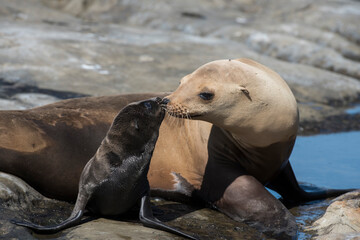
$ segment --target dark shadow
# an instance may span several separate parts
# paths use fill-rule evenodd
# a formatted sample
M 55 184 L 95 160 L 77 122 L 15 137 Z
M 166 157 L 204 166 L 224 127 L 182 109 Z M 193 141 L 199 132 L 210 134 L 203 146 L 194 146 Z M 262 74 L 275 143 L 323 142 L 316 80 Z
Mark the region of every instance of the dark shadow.
M 77 98 L 82 97 L 90 96 L 91 95 L 84 94 L 68 91 L 62 91 L 43 88 L 40 88 L 36 86 L 22 83 L 9 82 L 2 78 L 0 78 L 0 98 L 7 99 L 11 98 L 13 96 L 19 93 L 37 93 L 46 94 L 61 99 Z
M 184 17 L 192 18 L 197 19 L 199 19 L 203 20 L 207 18 L 203 15 L 195 12 L 181 12 L 181 16 Z
M 152 206 L 152 209 L 155 217 L 164 222 L 171 221 L 180 217 L 198 210 L 202 208 L 201 207 L 191 206 L 193 205 L 188 205 L 180 203 L 169 203 L 165 204 L 156 206 Z
M 160 221 L 165 222 L 171 221 L 190 213 L 198 210 L 202 208 L 200 207 L 195 207 L 193 206 L 180 203 L 166 203 L 164 204 L 159 205 L 155 206 L 153 205 L 151 206 L 153 213 L 154 217 L 155 217 L 160 220 Z M 139 218 L 139 209 L 141 209 L 137 206 L 131 209 L 125 213 L 117 216 L 105 216 L 105 218 L 119 221 L 132 222 L 140 223 Z M 89 216 L 93 216 L 93 215 L 89 213 Z

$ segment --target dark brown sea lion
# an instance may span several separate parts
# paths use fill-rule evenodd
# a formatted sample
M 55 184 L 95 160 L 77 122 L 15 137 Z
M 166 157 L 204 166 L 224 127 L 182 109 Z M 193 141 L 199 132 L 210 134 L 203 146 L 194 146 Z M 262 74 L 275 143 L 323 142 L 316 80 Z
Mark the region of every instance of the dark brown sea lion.
M 296 226 L 294 218 L 280 201 L 276 199 L 265 189 L 264 185 L 280 193 L 286 202 L 293 204 L 338 195 L 348 190 L 331 190 L 319 193 L 306 193 L 299 187 L 288 160 L 294 144 L 298 127 L 298 113 L 296 101 L 285 81 L 277 74 L 263 65 L 247 59 L 231 60 L 221 60 L 206 64 L 182 79 L 179 88 L 166 99 L 168 112 L 178 117 L 190 116 L 192 120 L 184 118 L 176 118 L 166 115 L 160 127 L 160 133 L 152 158 L 148 176 L 152 191 L 175 198 L 185 195 L 190 196 L 190 191 L 183 186 L 185 180 L 196 190 L 191 194 L 209 203 L 235 220 L 243 220 L 253 223 L 261 230 L 292 236 L 296 234 Z M 0 111 L 0 170 L 19 176 L 45 195 L 59 199 L 76 200 L 78 181 L 82 170 L 88 160 L 95 152 L 117 112 L 128 103 L 156 96 L 164 97 L 169 94 L 131 94 L 127 95 L 73 99 L 25 111 Z
M 141 201 L 139 217 L 142 223 L 146 226 L 163 230 L 183 236 L 191 239 L 195 238 L 176 229 L 168 226 L 153 217 L 149 197 L 150 188 L 147 176 L 151 159 L 159 133 L 160 126 L 165 114 L 160 105 L 161 98 L 132 103 L 123 108 L 115 118 L 109 130 L 95 154 L 89 161 L 84 168 L 80 177 L 78 197 L 74 208 L 70 217 L 62 223 L 54 226 L 40 226 L 32 223 L 13 221 L 15 224 L 27 227 L 35 231 L 45 233 L 54 233 L 78 224 L 86 207 L 92 212 L 101 215 L 119 215 L 125 213 L 137 203 Z

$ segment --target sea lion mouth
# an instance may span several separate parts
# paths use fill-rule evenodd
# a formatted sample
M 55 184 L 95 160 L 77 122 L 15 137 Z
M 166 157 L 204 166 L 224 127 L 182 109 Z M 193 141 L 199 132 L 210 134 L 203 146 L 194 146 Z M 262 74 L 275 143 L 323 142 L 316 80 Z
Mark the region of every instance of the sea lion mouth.
M 165 108 L 166 114 L 167 112 L 170 116 L 178 118 L 191 119 L 198 118 L 196 117 L 200 117 L 203 115 L 201 114 L 195 114 L 193 115 L 181 113 L 171 111 L 167 111 L 169 110 Z
M 193 114 L 195 115 L 190 115 L 190 118 L 194 119 L 192 118 L 197 118 L 203 116 L 203 114 Z
M 202 114 L 193 114 L 189 113 L 189 110 L 185 107 L 183 105 L 174 103 L 170 104 L 169 105 L 170 101 L 168 98 L 163 98 L 161 102 L 160 103 L 161 108 L 165 110 L 170 116 L 178 118 L 191 119 L 196 118 L 202 116 Z

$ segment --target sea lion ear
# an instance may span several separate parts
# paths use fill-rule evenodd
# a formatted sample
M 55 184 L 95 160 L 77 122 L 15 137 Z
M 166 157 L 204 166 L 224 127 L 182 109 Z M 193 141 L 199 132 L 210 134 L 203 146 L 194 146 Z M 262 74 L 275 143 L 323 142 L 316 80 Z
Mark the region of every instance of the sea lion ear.
M 242 92 L 247 95 L 250 95 L 249 91 L 244 87 L 243 86 L 239 86 L 238 89 Z
M 247 88 L 246 88 L 242 86 L 238 86 L 238 90 L 245 94 L 246 97 L 251 101 L 252 101 L 250 94 L 250 93 Z

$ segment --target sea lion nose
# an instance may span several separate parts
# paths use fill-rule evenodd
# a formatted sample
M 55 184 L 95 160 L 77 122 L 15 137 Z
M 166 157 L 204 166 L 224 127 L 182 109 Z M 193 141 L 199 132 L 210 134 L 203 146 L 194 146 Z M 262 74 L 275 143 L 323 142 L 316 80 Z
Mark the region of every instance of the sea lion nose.
M 167 105 L 170 101 L 171 100 L 167 98 L 163 98 L 162 102 L 160 103 Z
M 162 102 L 162 98 L 158 97 L 156 97 L 155 100 L 156 103 L 161 104 Z

